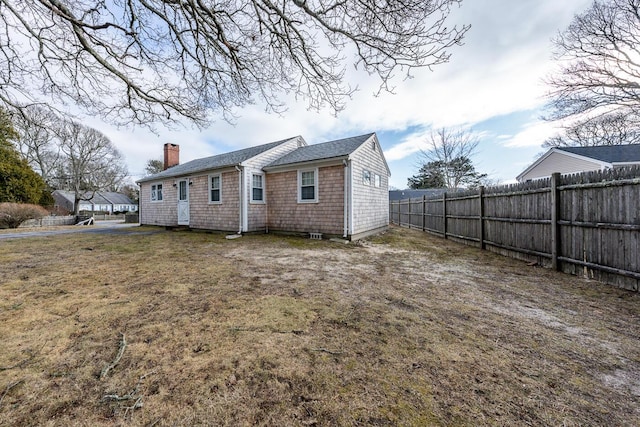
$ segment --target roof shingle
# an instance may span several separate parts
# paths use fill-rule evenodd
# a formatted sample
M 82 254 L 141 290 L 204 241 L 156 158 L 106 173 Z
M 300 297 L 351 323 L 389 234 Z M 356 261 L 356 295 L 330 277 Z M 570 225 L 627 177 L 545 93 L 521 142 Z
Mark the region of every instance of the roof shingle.
M 600 146 L 582 147 L 559 147 L 558 150 L 559 150 L 609 163 L 640 162 L 640 144 L 629 144 L 627 145 Z
M 297 136 L 266 144 L 217 155 L 193 160 L 186 163 L 174 166 L 159 173 L 141 179 L 136 182 L 145 182 L 163 178 L 181 176 L 203 171 L 238 165 L 243 162 L 253 157 L 290 140 L 301 137 Z
M 368 134 L 352 137 L 316 144 L 300 147 L 267 165 L 265 168 L 288 165 L 319 160 L 343 157 L 352 153 L 365 142 L 375 134 L 373 132 Z

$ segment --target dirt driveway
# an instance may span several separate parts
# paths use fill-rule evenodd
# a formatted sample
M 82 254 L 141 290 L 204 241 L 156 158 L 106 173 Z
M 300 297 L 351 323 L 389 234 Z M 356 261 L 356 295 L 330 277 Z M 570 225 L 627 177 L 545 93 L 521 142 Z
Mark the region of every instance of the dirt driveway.
M 114 235 L 76 234 L 2 241 L 0 253 L 0 425 L 234 425 L 332 426 L 336 425 L 463 426 L 493 425 L 640 426 L 640 302 L 638 294 L 536 267 L 406 229 L 392 228 L 386 234 L 352 245 L 262 234 L 228 241 L 221 235 L 187 232 L 171 232 L 143 227 Z M 154 234 L 140 235 L 135 232 L 154 230 Z

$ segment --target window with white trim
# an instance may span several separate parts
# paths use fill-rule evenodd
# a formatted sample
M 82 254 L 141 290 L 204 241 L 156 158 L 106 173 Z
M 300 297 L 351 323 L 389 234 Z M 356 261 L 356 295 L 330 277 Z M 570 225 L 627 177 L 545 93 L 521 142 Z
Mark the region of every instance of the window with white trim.
M 368 185 L 370 186 L 372 184 L 371 179 L 371 172 L 367 170 L 363 170 L 363 183 L 364 185 Z
M 374 177 L 374 186 L 376 187 L 380 187 L 381 185 L 381 176 L 377 174 L 375 174 Z
M 151 187 L 151 201 L 162 201 L 163 199 L 163 189 L 162 191 L 163 184 L 159 183 L 160 184 L 152 184 Z
M 221 195 L 222 182 L 222 178 L 221 174 L 209 175 L 209 203 L 221 203 L 222 200 Z
M 252 193 L 251 202 L 264 202 L 264 174 L 252 174 Z
M 318 171 L 319 170 L 315 169 L 310 170 L 298 170 L 298 203 L 313 202 L 318 202 L 318 191 L 317 187 Z

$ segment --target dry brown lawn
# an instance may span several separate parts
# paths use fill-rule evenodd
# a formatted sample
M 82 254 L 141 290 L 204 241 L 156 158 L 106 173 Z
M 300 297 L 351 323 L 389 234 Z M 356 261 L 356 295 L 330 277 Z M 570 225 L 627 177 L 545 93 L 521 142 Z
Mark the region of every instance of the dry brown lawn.
M 640 426 L 640 303 L 638 294 L 539 268 L 410 230 L 393 228 L 383 235 L 352 245 L 282 236 L 256 235 L 228 241 L 221 235 L 137 227 L 115 235 L 72 234 L 0 241 L 0 425 L 143 425 L 147 426 L 206 425 L 352 426 L 361 425 L 442 426 L 515 425 L 588 426 Z

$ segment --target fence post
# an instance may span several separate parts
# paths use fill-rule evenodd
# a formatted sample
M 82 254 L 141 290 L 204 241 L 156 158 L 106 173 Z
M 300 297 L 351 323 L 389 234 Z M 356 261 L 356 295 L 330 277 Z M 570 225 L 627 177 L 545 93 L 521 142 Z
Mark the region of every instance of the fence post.
M 560 177 L 560 173 L 557 172 L 552 174 L 550 182 L 551 190 L 551 235 L 551 247 L 552 269 L 559 270 L 558 258 L 560 249 L 560 242 L 559 223 L 558 225 L 560 210 L 560 205 L 559 201 L 560 195 L 558 188 Z
M 447 194 L 445 191 L 443 194 L 443 233 L 445 240 L 447 237 L 447 215 L 446 204 Z
M 411 228 L 412 224 L 411 215 L 411 206 L 412 202 L 411 198 L 408 198 L 408 228 Z
M 425 230 L 426 224 L 426 195 L 423 195 L 422 200 L 422 229 L 423 233 Z
M 484 237 L 485 233 L 484 228 L 484 186 L 480 186 L 478 191 L 479 201 L 479 231 L 480 249 L 486 249 Z
M 401 226 L 401 205 L 402 199 L 398 200 L 398 225 Z

